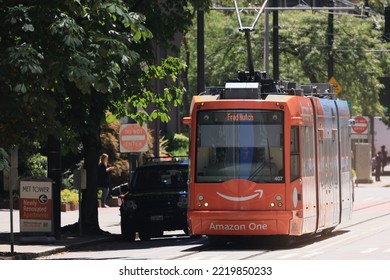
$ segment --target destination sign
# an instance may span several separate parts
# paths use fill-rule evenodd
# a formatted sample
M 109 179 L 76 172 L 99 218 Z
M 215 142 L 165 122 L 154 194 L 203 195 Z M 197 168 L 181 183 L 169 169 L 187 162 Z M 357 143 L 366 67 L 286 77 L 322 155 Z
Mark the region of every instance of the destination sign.
M 214 112 L 213 114 L 213 118 L 214 122 L 218 123 L 235 122 L 258 122 L 263 119 L 262 114 L 257 112 L 252 112 L 232 111 L 224 111 L 222 112 Z
M 198 123 L 201 124 L 230 124 L 228 123 L 235 124 L 239 123 L 246 124 L 261 124 L 265 125 L 270 124 L 279 124 L 283 123 L 283 111 L 273 110 L 219 110 L 215 111 L 203 111 L 199 112 L 198 117 Z
M 226 120 L 229 121 L 254 121 L 255 118 L 253 114 L 251 113 L 227 113 L 226 116 Z

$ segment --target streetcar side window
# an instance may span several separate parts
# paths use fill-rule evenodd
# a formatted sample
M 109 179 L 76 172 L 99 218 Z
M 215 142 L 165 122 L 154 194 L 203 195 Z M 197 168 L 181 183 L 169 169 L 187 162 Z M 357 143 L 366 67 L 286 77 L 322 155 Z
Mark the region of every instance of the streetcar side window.
M 290 154 L 290 178 L 292 182 L 300 177 L 300 160 L 299 139 L 299 127 L 297 126 L 292 126 L 291 129 L 291 133 Z

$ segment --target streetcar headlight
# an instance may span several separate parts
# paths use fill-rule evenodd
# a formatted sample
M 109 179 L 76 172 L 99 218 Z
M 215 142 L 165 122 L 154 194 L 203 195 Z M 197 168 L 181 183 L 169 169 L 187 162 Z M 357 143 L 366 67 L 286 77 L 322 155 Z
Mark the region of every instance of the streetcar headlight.
M 274 198 L 278 201 L 281 201 L 282 199 L 281 195 L 278 195 Z
M 270 206 L 273 207 L 275 206 L 275 203 L 273 202 L 271 202 Z
M 202 207 L 203 206 L 208 207 L 208 203 L 206 202 L 204 202 L 204 196 L 201 194 L 199 194 L 198 197 L 198 207 Z

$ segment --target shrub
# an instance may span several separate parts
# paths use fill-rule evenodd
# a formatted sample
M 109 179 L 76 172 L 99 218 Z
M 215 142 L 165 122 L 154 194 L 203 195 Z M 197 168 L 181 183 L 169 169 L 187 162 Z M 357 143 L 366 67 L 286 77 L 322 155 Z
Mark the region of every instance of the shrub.
M 61 189 L 61 203 L 69 203 L 74 204 L 78 203 L 79 199 L 78 192 L 78 190 L 63 189 L 62 191 Z
M 46 177 L 47 175 L 47 166 L 48 168 L 47 161 L 47 157 L 42 155 L 38 153 L 31 156 L 27 159 L 26 166 L 27 170 L 26 171 L 26 175 L 29 176 L 39 177 L 40 176 Z
M 184 156 L 188 155 L 189 147 L 189 138 L 183 134 L 175 134 L 171 142 L 172 143 L 171 145 L 172 149 L 169 153 L 175 156 Z

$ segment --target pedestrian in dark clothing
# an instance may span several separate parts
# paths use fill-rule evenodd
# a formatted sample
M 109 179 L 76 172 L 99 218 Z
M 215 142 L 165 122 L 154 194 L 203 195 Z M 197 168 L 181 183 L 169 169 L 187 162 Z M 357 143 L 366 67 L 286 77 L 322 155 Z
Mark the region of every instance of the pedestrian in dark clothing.
M 108 167 L 108 160 L 109 158 L 107 154 L 103 153 L 100 158 L 100 160 L 98 168 L 98 187 L 102 188 L 102 190 L 103 190 L 101 199 L 102 207 L 108 208 L 109 207 L 106 203 L 106 200 L 108 196 L 109 192 L 109 172 L 114 168 L 112 167 Z
M 377 153 L 374 160 L 375 175 L 375 179 L 376 181 L 380 181 L 381 167 L 382 165 L 381 152 L 377 152 Z
M 387 164 L 387 152 L 385 148 L 385 145 L 382 145 L 381 148 L 381 153 L 382 165 L 381 167 L 382 171 L 382 175 L 384 172 L 384 168 Z

